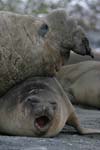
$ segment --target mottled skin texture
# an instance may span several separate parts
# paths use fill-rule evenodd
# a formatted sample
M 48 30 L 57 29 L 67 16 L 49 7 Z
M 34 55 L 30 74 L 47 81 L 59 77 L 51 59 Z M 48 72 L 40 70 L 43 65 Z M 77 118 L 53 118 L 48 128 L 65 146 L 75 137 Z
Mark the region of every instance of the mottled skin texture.
M 68 97 L 64 92 L 58 81 L 54 78 L 39 77 L 35 77 L 30 79 L 29 79 L 18 85 L 13 88 L 1 98 L 0 99 L 0 133 L 3 134 L 11 135 L 26 136 L 35 136 L 39 137 L 40 136 L 47 137 L 51 137 L 57 135 L 62 129 L 67 122 L 71 126 L 75 127 L 79 134 L 83 134 L 100 133 L 100 130 L 92 129 L 82 128 L 79 121 L 74 109 Z
M 70 50 L 72 50 L 77 53 L 83 55 L 88 55 L 92 56 L 90 47 L 83 30 L 70 18 L 66 14 L 65 10 L 57 10 L 49 14 L 45 17 L 41 18 L 33 18 L 32 16 L 15 14 L 7 12 L 0 12 L 0 95 L 4 94 L 5 92 L 18 82 L 24 80 L 28 77 L 37 75 L 41 76 L 54 76 L 56 71 L 60 70 L 59 69 L 65 61 L 67 61 L 70 54 Z
M 84 61 L 86 62 L 82 62 L 71 65 L 66 66 L 62 67 L 62 69 L 58 72 L 57 77 L 63 87 L 65 91 L 69 96 L 69 99 L 73 102 L 71 103 L 77 104 L 81 104 L 83 105 L 95 107 L 100 109 L 100 62 L 98 61 Z

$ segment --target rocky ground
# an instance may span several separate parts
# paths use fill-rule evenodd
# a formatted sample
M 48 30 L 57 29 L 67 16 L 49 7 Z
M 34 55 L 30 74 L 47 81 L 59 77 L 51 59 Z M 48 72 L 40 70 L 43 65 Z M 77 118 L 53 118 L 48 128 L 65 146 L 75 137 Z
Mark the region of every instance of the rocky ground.
M 79 135 L 77 133 L 72 127 L 66 126 L 66 128 L 57 136 L 53 138 L 36 138 L 22 137 L 4 136 L 0 136 L 0 150 L 81 150 L 100 150 L 100 135 L 89 135 L 85 136 Z M 84 127 L 99 128 L 100 130 L 100 110 L 95 110 L 87 108 L 81 108 L 77 107 L 76 110 L 78 114 L 81 121 L 81 123 Z

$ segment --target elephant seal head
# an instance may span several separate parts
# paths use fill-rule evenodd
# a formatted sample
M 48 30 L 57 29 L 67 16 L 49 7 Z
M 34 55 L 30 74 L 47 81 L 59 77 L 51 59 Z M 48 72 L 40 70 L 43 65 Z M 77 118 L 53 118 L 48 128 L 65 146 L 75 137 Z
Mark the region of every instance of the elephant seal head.
M 39 82 L 33 80 L 34 83 L 32 83 L 32 81 L 23 88 L 22 93 L 21 102 L 22 100 L 22 110 L 23 108 L 24 112 L 27 112 L 25 117 L 23 121 L 24 122 L 29 120 L 30 124 L 31 123 L 27 129 L 31 128 L 34 131 L 28 134 L 32 135 L 33 136 L 45 136 L 48 132 L 48 131 L 52 125 L 52 123 L 54 119 L 55 114 L 57 110 L 57 105 L 58 105 L 56 101 L 56 97 L 55 93 L 52 88 L 48 86 L 49 85 L 40 81 L 37 81 Z M 23 125 L 24 127 L 24 124 Z
M 0 67 L 0 95 L 2 95 L 14 85 L 19 82 L 24 80 L 29 77 L 34 76 L 55 76 L 57 71 L 59 71 L 61 67 L 68 59 L 70 55 L 71 50 L 79 54 L 84 55 L 91 55 L 92 57 L 91 50 L 88 40 L 85 35 L 83 31 L 75 22 L 74 20 L 73 20 L 69 17 L 64 9 L 58 9 L 49 14 L 48 15 L 41 18 L 34 18 L 33 16 L 27 15 L 21 15 L 12 13 L 4 12 L 0 11 Z
M 69 16 L 67 14 L 65 10 L 63 9 L 58 9 L 49 14 L 45 17 L 44 18 L 45 22 L 44 24 L 39 31 L 40 36 L 46 39 L 45 40 L 45 41 L 48 46 L 51 47 L 51 46 L 56 48 L 60 53 L 62 57 L 62 61 L 64 57 L 65 60 L 68 60 L 70 53 L 71 50 L 78 54 L 83 55 L 91 55 L 89 56 L 93 57 L 89 43 L 89 42 L 88 38 L 87 38 L 85 33 L 81 27 L 76 23 L 76 21 Z

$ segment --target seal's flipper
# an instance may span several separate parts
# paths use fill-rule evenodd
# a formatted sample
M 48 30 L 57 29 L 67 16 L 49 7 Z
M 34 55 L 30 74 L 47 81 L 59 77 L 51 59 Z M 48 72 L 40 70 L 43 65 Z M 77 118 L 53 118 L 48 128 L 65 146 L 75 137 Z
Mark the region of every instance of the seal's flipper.
M 79 120 L 75 112 L 71 112 L 73 113 L 70 115 L 66 124 L 68 124 L 72 126 L 77 130 L 79 134 L 83 135 L 90 134 L 100 134 L 100 130 L 99 129 L 85 128 L 81 127 L 80 121 Z
M 100 134 L 100 130 L 98 129 L 86 128 L 84 128 L 80 127 L 80 129 L 79 134 L 83 135 L 90 134 Z

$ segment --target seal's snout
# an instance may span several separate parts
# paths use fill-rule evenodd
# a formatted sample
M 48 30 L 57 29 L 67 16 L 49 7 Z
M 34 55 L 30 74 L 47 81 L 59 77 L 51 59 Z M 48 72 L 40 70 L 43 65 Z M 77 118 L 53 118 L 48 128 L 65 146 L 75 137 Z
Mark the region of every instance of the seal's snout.
M 39 110 L 37 107 L 36 117 L 34 122 L 37 129 L 41 131 L 45 131 L 49 128 L 50 124 L 52 121 L 54 113 L 54 108 L 53 107 L 39 106 Z
M 46 133 L 49 129 L 51 125 L 53 118 L 54 117 L 48 114 L 43 114 L 45 115 L 41 115 L 35 118 L 34 123 L 34 125 L 36 129 L 36 134 L 39 136 L 43 136 L 45 133 L 46 135 Z
M 37 108 L 35 112 L 35 115 L 34 124 L 37 131 L 38 136 L 39 135 L 42 135 L 46 133 L 49 129 L 52 123 L 55 111 L 56 104 L 54 102 L 53 104 L 47 103 L 46 105 L 46 102 L 44 106 L 43 104 L 37 106 Z
M 94 58 L 94 56 L 92 52 L 92 49 L 91 48 L 87 48 L 86 46 L 86 55 L 88 55 L 92 57 L 90 58 Z
M 92 53 L 92 49 L 90 48 L 88 39 L 86 37 L 82 39 L 82 42 L 84 46 L 86 51 L 86 55 L 88 55 L 92 57 L 93 59 L 94 57 Z
M 29 116 L 33 119 L 33 123 L 32 123 L 35 130 L 36 137 L 37 136 L 42 136 L 46 134 L 50 127 L 54 118 L 55 113 L 57 106 L 57 102 L 51 99 L 50 98 L 48 102 L 47 100 L 48 100 L 44 95 L 44 99 L 43 96 L 44 93 L 42 92 L 45 90 L 39 90 L 37 94 L 36 92 L 34 96 L 34 91 L 32 90 L 29 94 L 27 98 L 26 97 L 25 101 L 27 112 L 29 112 Z M 42 99 L 41 97 L 42 95 Z

